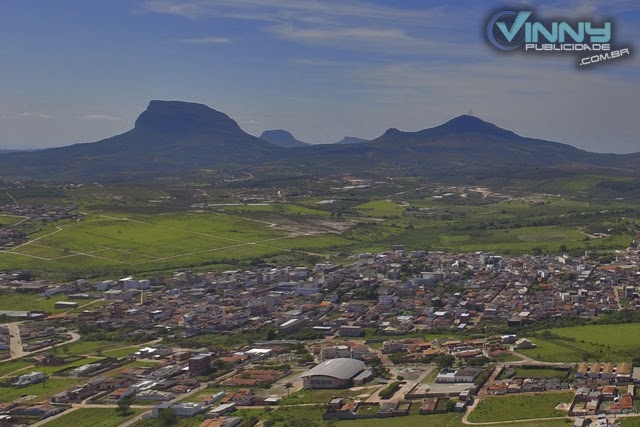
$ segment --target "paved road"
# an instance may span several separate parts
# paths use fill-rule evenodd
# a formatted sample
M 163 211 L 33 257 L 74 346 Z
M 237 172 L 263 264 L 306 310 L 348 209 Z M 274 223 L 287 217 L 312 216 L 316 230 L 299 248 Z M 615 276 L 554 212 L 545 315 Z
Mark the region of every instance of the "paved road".
M 23 349 L 20 335 L 19 326 L 20 322 L 13 322 L 6 325 L 8 327 L 10 335 L 10 359 L 14 359 L 23 357 L 26 353 Z
M 10 351 L 11 357 L 7 359 L 0 361 L 0 363 L 24 357 L 37 352 L 51 349 L 53 347 L 49 346 L 30 352 L 25 352 L 22 346 L 19 329 L 19 324 L 22 322 L 14 322 L 5 324 L 9 329 L 11 335 L 10 342 Z M 76 332 L 68 332 L 72 339 L 55 345 L 59 346 L 72 343 L 77 341 L 82 337 Z

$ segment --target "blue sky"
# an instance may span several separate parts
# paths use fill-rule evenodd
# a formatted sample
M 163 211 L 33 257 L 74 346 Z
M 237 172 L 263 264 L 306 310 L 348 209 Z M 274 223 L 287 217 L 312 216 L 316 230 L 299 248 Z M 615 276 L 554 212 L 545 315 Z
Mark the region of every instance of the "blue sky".
M 50 147 L 97 140 L 129 130 L 150 99 L 172 99 L 202 102 L 233 117 L 245 131 L 257 135 L 266 129 L 285 128 L 299 139 L 314 143 L 332 143 L 346 135 L 375 138 L 391 127 L 412 131 L 434 126 L 471 109 L 481 118 L 524 135 L 559 141 L 598 152 L 639 152 L 640 58 L 635 50 L 640 34 L 640 3 L 635 0 L 588 1 L 584 0 L 495 3 L 477 1 L 217 0 L 60 0 L 18 0 L 0 2 L 0 55 L 0 148 Z M 484 34 L 487 17 L 495 8 L 526 8 L 533 7 L 539 16 L 577 18 L 612 18 L 617 41 L 631 46 L 632 58 L 578 71 L 575 56 L 552 55 L 499 54 L 487 45 Z

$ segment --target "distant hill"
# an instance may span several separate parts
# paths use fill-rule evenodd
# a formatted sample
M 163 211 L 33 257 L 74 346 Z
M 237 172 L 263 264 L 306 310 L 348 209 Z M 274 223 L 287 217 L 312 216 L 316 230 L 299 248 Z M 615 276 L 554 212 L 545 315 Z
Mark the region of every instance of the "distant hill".
M 362 138 L 347 136 L 344 137 L 344 138 L 339 141 L 338 141 L 334 144 L 354 144 L 366 142 L 370 141 Z
M 287 148 L 294 147 L 300 147 L 310 145 L 298 140 L 289 132 L 285 130 L 281 129 L 276 129 L 274 130 L 266 130 L 260 135 L 260 139 L 262 139 L 272 144 Z
M 312 145 L 304 144 L 292 150 L 247 134 L 227 115 L 201 104 L 176 101 L 151 101 L 148 107 L 136 120 L 134 128 L 122 134 L 96 142 L 30 152 L 7 153 L 0 156 L 0 172 L 3 176 L 108 181 L 145 179 L 197 173 L 204 169 L 227 170 L 259 170 L 271 174 L 310 174 L 356 172 L 389 176 L 404 175 L 447 177 L 454 176 L 477 178 L 519 176 L 529 179 L 542 179 L 556 170 L 590 172 L 613 171 L 618 174 L 637 176 L 640 166 L 640 153 L 623 155 L 591 153 L 565 144 L 524 137 L 473 116 L 459 116 L 439 126 L 414 132 L 406 132 L 391 128 L 378 138 L 368 142 Z M 286 131 L 274 131 L 281 141 L 298 141 Z M 273 141 L 274 130 L 262 135 Z
M 354 144 L 336 144 L 316 145 L 285 154 L 280 162 L 312 165 L 317 171 L 334 172 L 343 170 L 354 171 L 376 171 L 388 174 L 409 171 L 413 174 L 436 176 L 465 175 L 479 177 L 524 173 L 530 169 L 553 168 L 592 170 L 615 169 L 618 173 L 635 174 L 640 162 L 640 154 L 621 155 L 593 153 L 560 143 L 524 137 L 473 116 L 464 115 L 455 118 L 439 126 L 414 132 L 406 132 L 393 128 L 389 129 L 381 136 L 371 141 Z
M 246 133 L 227 115 L 201 104 L 177 101 L 163 101 L 155 100 L 150 102 L 147 108 L 137 119 L 133 129 L 122 134 L 93 143 L 84 143 L 33 152 L 7 153 L 1 157 L 0 166 L 4 175 L 67 178 L 86 178 L 91 177 L 105 179 L 154 175 L 165 175 L 196 171 L 200 169 L 222 166 L 231 167 L 235 164 L 249 165 L 275 154 L 283 149 Z

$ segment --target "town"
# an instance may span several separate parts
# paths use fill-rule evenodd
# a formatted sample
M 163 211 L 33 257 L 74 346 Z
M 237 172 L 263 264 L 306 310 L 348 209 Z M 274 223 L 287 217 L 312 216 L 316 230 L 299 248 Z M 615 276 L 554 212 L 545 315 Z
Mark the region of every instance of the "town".
M 618 251 L 611 261 L 603 264 L 586 253 L 581 257 L 541 255 L 504 256 L 488 253 L 455 254 L 433 251 L 405 251 L 404 245 L 395 245 L 387 252 L 354 254 L 346 264 L 318 263 L 314 267 L 259 264 L 254 270 L 195 273 L 185 269 L 167 277 L 78 280 L 64 284 L 32 279 L 22 271 L 0 274 L 2 294 L 51 300 L 53 309 L 3 310 L 0 314 L 7 324 L 0 328 L 1 387 L 0 426 L 11 425 L 63 416 L 86 407 L 119 408 L 143 420 L 164 417 L 204 417 L 202 427 L 252 425 L 260 421 L 255 408 L 293 408 L 309 404 L 323 405 L 317 419 L 333 421 L 464 412 L 466 421 L 474 421 L 474 410 L 496 396 L 537 395 L 561 398 L 561 410 L 578 425 L 595 416 L 600 426 L 616 422 L 606 416 L 636 413 L 636 385 L 640 383 L 640 372 L 631 355 L 625 360 L 592 360 L 596 355 L 556 362 L 537 359 L 537 340 L 559 338 L 546 329 L 570 318 L 579 324 L 637 308 L 640 253 L 634 242 L 626 251 Z M 101 343 L 109 345 L 81 348 L 73 345 Z

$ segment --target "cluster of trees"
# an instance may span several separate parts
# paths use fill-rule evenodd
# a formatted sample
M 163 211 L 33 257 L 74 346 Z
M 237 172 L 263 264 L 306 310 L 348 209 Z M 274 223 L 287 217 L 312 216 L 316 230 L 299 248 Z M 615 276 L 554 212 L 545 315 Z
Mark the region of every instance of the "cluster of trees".
M 382 399 L 388 399 L 392 397 L 399 389 L 401 384 L 399 381 L 395 381 L 390 384 L 385 388 L 383 390 L 379 392 L 379 397 Z

